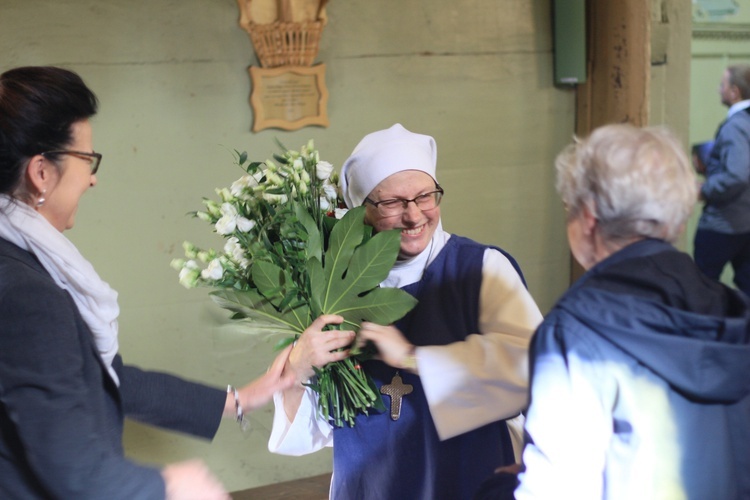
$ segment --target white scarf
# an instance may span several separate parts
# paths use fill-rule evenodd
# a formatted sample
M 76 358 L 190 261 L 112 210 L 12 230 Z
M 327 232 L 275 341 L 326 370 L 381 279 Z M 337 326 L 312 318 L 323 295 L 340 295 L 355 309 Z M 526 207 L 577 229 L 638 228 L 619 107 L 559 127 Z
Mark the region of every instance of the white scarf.
M 34 254 L 59 287 L 70 293 L 81 315 L 89 327 L 100 355 L 115 383 L 119 386 L 119 380 L 112 366 L 112 362 L 118 350 L 118 323 L 119 307 L 117 301 L 117 292 L 101 279 L 92 266 L 66 237 L 26 203 L 20 202 L 4 194 L 0 194 L 0 236 L 23 249 Z

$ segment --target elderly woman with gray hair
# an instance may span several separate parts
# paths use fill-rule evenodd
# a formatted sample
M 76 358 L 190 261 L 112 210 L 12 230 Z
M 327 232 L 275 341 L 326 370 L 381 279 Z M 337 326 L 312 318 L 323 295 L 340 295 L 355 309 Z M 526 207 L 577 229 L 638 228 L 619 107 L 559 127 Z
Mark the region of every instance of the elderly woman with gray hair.
M 525 428 L 529 439 L 523 453 L 524 467 L 514 498 L 639 499 L 651 498 L 730 499 L 750 498 L 750 389 L 749 302 L 744 294 L 704 277 L 689 257 L 671 245 L 680 235 L 697 199 L 696 183 L 689 161 L 679 142 L 666 130 L 611 124 L 594 131 L 591 136 L 568 147 L 557 159 L 557 189 L 567 210 L 567 230 L 572 254 L 587 271 L 562 297 L 538 329 L 532 342 L 531 402 Z
M 342 323 L 339 316 L 322 316 L 300 337 L 285 366 L 296 375 L 299 384 L 276 397 L 277 410 L 269 448 L 278 453 L 300 455 L 333 445 L 332 499 L 471 499 L 496 467 L 515 463 L 512 434 L 519 440 L 520 413 L 527 405 L 527 348 L 532 332 L 541 320 L 540 312 L 526 289 L 520 270 L 512 257 L 505 252 L 443 231 L 440 221 L 440 203 L 443 191 L 436 179 L 437 152 L 434 138 L 411 132 L 398 125 L 366 135 L 342 167 L 342 190 L 348 207 L 366 205 L 366 221 L 377 231 L 401 229 L 401 246 L 398 260 L 381 287 L 400 287 L 419 299 L 419 305 L 393 327 L 363 323 L 360 336 L 376 344 L 381 360 L 362 363 L 379 388 L 389 385 L 403 387 L 400 409 L 358 417 L 354 427 L 334 428 L 316 413 L 315 393 L 303 386 L 319 367 L 348 355 L 348 351 L 335 351 L 352 343 L 354 332 L 320 330 L 327 324 Z

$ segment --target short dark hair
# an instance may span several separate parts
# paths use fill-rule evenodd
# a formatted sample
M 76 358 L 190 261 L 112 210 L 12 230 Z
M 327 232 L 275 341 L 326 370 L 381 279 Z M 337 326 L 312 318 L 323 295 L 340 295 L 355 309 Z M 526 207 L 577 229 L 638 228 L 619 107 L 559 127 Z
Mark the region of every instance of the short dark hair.
M 739 91 L 742 100 L 750 99 L 750 65 L 732 65 L 727 68 L 729 75 L 729 84 L 737 87 Z
M 76 122 L 87 119 L 96 114 L 98 103 L 96 96 L 85 84 L 78 74 L 62 68 L 46 66 L 34 66 L 11 69 L 0 75 L 0 193 L 12 194 L 21 182 L 24 163 L 36 154 L 52 150 L 63 149 L 73 141 L 71 126 Z

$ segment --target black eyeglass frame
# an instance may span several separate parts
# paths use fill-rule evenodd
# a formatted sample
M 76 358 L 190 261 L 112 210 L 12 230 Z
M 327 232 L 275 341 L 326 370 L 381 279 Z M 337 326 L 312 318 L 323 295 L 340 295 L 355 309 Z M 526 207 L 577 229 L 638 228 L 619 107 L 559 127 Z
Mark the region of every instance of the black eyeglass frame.
M 91 168 L 91 175 L 96 174 L 98 170 L 101 163 L 102 158 L 102 154 L 95 152 L 88 152 L 73 150 L 54 150 L 41 153 L 44 157 L 60 155 L 66 155 L 81 156 L 92 159 Z
M 397 201 L 401 203 L 402 213 L 406 211 L 410 202 L 414 202 L 416 206 L 422 210 L 419 206 L 418 200 L 431 196 L 435 197 L 435 207 L 425 210 L 430 210 L 435 208 L 440 205 L 440 203 L 444 194 L 444 189 L 437 184 L 435 184 L 436 190 L 421 194 L 413 199 L 393 198 L 375 202 L 368 197 L 364 198 L 364 202 L 369 203 L 375 207 L 382 216 L 393 216 L 400 215 L 395 213 L 391 214 L 383 213 L 380 205 L 386 203 L 392 203 Z

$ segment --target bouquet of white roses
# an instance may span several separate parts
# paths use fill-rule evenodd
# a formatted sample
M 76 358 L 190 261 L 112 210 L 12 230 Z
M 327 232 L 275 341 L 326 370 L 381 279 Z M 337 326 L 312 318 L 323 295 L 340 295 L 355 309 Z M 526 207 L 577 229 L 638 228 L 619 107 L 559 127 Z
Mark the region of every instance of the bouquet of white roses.
M 188 242 L 183 243 L 186 258 L 172 260 L 172 266 L 180 271 L 179 282 L 188 288 L 205 285 L 216 289 L 210 294 L 218 304 L 234 313 L 233 319 L 244 321 L 249 332 L 280 333 L 285 336 L 277 346 L 282 347 L 294 341 L 320 314 L 337 314 L 344 317 L 343 328 L 357 331 L 362 321 L 390 324 L 405 315 L 417 302 L 412 296 L 399 289 L 378 287 L 396 261 L 400 245 L 400 233 L 396 230 L 372 234 L 372 228 L 364 224 L 364 206 L 348 211 L 341 208 L 336 175 L 331 164 L 321 160 L 310 140 L 300 151 L 287 150 L 264 162 L 248 162 L 247 154 L 236 152 L 236 162 L 246 173 L 228 188 L 216 189 L 220 202 L 204 198 L 205 211 L 193 212 L 194 216 L 211 224 L 216 232 L 226 240 L 222 251 L 201 249 Z M 355 416 L 372 408 L 383 409 L 382 399 L 372 381 L 359 366 L 368 355 L 361 353 L 318 369 L 309 386 L 319 394 L 319 410 L 333 425 L 354 424 Z

